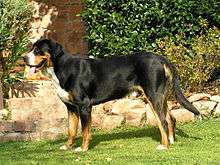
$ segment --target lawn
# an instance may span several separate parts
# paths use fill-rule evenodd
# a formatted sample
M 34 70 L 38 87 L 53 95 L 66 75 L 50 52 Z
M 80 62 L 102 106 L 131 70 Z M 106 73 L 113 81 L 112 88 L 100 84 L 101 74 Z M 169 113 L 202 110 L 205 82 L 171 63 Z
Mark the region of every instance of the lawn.
M 72 150 L 64 151 L 59 150 L 59 147 L 64 143 L 65 139 L 63 138 L 58 140 L 26 142 L 9 142 L 0 144 L 0 164 L 25 164 L 29 165 L 34 164 L 61 164 L 66 165 L 71 164 L 78 165 L 76 164 L 89 165 L 98 164 L 102 165 L 107 164 L 113 164 L 117 165 L 132 164 L 136 165 L 141 164 L 182 164 L 187 165 L 220 164 L 220 118 L 216 118 L 203 121 L 199 121 L 192 123 L 182 124 L 178 124 L 177 137 L 177 142 L 173 145 L 172 145 L 168 151 L 160 151 L 154 150 L 159 143 L 159 130 L 155 127 L 143 127 L 139 128 L 123 126 L 123 127 L 115 129 L 110 132 L 106 132 L 95 130 L 93 130 L 93 138 L 89 152 L 83 153 L 76 153 Z M 77 145 L 81 144 L 81 139 L 77 139 Z

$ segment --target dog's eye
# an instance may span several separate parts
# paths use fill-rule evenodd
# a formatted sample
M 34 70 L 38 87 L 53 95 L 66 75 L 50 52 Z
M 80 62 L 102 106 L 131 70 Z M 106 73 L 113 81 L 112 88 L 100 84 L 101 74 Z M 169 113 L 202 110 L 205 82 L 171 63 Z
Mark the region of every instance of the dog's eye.
M 43 55 L 44 54 L 43 51 L 39 50 L 40 49 L 35 49 L 34 52 L 35 55 Z

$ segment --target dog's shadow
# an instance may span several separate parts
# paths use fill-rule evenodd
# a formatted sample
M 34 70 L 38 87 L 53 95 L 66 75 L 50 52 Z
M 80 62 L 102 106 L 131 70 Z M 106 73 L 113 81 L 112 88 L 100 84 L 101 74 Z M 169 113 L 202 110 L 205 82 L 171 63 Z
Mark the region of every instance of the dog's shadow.
M 115 140 L 126 139 L 139 138 L 146 137 L 150 137 L 152 140 L 160 142 L 160 133 L 158 128 L 156 127 L 142 127 L 142 128 L 134 130 L 124 131 L 122 130 L 118 132 L 109 133 L 111 132 L 105 132 L 105 133 L 92 136 L 91 145 L 90 143 L 90 148 L 94 148 L 95 147 L 100 143 L 102 142 Z M 177 129 L 176 131 L 176 135 L 180 137 L 193 139 L 196 140 L 201 140 L 201 138 L 192 136 L 190 136 L 187 134 L 181 129 Z M 78 143 L 80 143 L 83 141 L 79 140 L 78 139 Z M 177 140 L 178 142 L 178 139 Z
M 104 142 L 108 142 L 108 141 L 124 139 L 124 140 L 129 139 L 136 138 L 149 137 L 153 140 L 158 142 L 159 144 L 160 140 L 160 133 L 158 127 L 155 127 L 152 126 L 148 127 L 144 127 L 136 129 L 126 130 L 122 129 L 118 131 L 117 130 L 113 130 L 113 132 L 105 132 L 92 135 L 92 139 L 90 143 L 90 149 L 92 149 L 99 145 L 100 143 Z M 179 137 L 196 140 L 202 140 L 202 138 L 193 136 L 191 136 L 186 133 L 181 129 L 177 128 L 176 132 L 177 138 L 177 142 Z M 58 139 L 60 140 L 52 141 L 51 144 L 60 144 L 64 142 L 64 139 Z M 76 141 L 76 146 L 80 146 L 82 143 L 82 137 L 80 136 Z

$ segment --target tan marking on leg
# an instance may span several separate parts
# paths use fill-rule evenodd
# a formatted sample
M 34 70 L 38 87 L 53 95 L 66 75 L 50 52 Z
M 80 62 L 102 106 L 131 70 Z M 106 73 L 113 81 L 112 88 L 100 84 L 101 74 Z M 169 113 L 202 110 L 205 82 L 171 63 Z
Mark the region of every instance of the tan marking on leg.
M 169 143 L 167 134 L 163 127 L 162 123 L 157 113 L 154 109 L 152 104 L 146 96 L 145 94 L 145 97 L 143 97 L 145 103 L 149 103 L 149 104 L 154 115 L 158 123 L 159 131 L 160 129 L 161 139 L 161 145 L 158 146 L 157 149 L 160 150 L 168 149 L 169 147 Z
M 88 121 L 89 119 L 87 126 L 86 124 L 85 128 L 81 128 L 84 129 L 82 131 L 83 139 L 82 148 L 83 152 L 87 151 L 88 150 L 91 137 L 91 131 L 90 133 L 91 125 L 91 113 L 90 112 L 89 117 Z
M 68 139 L 65 145 L 60 148 L 61 149 L 68 149 L 72 147 L 75 142 L 75 139 L 77 134 L 79 119 L 79 114 L 76 112 L 74 112 L 68 111 Z
M 157 113 L 155 111 L 153 112 L 155 116 L 155 118 L 156 118 L 158 122 L 158 126 L 160 131 L 161 137 L 161 144 L 163 147 L 164 148 L 159 147 L 156 149 L 160 149 L 158 150 L 163 149 L 168 149 L 169 147 L 169 143 L 167 134 L 163 127 L 162 123 Z
M 176 140 L 173 138 L 175 137 L 174 133 L 175 135 L 174 130 L 174 124 L 172 118 L 171 120 L 171 115 L 169 111 L 168 110 L 166 118 L 168 125 L 168 135 L 170 144 L 174 144 L 174 140 Z
M 157 149 L 160 150 L 168 149 L 169 147 L 168 135 L 167 134 L 163 127 L 162 123 L 158 115 L 154 109 L 152 104 L 147 97 L 142 87 L 140 86 L 134 86 L 133 89 L 133 91 L 136 91 L 142 94 L 138 97 L 141 99 L 143 99 L 141 100 L 147 104 L 148 102 L 150 106 L 152 111 L 153 112 L 156 119 L 158 123 L 159 131 L 160 129 L 161 139 L 161 145 L 158 146 Z M 164 108 L 163 110 L 165 110 Z

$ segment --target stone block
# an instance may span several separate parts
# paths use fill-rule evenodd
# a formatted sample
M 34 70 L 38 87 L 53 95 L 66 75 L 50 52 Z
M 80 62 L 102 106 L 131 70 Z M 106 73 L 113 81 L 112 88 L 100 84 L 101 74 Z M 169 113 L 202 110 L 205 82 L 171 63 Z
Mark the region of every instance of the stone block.
M 206 114 L 211 113 L 214 109 L 217 103 L 214 101 L 213 101 L 199 100 L 201 101 L 197 101 L 192 104 L 202 113 Z
M 13 132 L 12 133 L 8 133 L 4 135 L 3 140 L 3 142 L 10 141 L 14 141 L 18 140 L 20 135 L 21 135 L 21 133 L 17 133 Z
M 7 117 L 9 113 L 10 112 L 6 109 L 0 109 L 0 121 L 5 118 L 7 118 Z
M 13 128 L 15 132 L 34 132 L 36 130 L 36 126 L 34 122 L 22 121 L 15 121 L 13 124 Z
M 124 123 L 124 116 L 118 115 L 106 115 L 104 119 L 103 118 L 103 122 L 101 126 L 102 129 L 112 130 L 114 128 L 121 126 L 122 123 Z
M 102 126 L 104 119 L 107 115 L 103 114 L 92 113 L 92 127 L 101 128 L 102 128 Z
M 213 95 L 215 96 L 211 96 L 210 99 L 212 101 L 214 101 L 220 103 L 220 96 L 218 95 Z
M 195 120 L 195 118 L 194 114 L 186 109 L 182 108 L 181 109 L 177 109 L 171 110 L 171 115 L 175 118 L 177 122 L 183 122 L 181 123 L 193 121 Z
M 111 113 L 114 114 L 123 114 L 129 112 L 130 109 L 143 108 L 147 107 L 146 106 L 145 103 L 142 103 L 144 102 L 138 99 L 133 100 L 131 99 L 120 99 L 118 100 L 112 105 L 112 109 Z
M 133 108 L 135 109 L 130 109 L 129 112 L 128 112 L 124 115 L 125 117 L 125 123 L 129 125 L 138 126 L 145 125 L 147 121 L 146 108 Z
M 214 111 L 214 115 L 216 116 L 220 116 L 220 103 L 218 103 Z
M 19 134 L 18 135 L 16 141 L 27 141 L 31 140 L 30 135 L 29 133 L 21 133 Z
M 202 93 L 196 93 L 198 94 L 194 94 L 188 98 L 189 102 L 193 102 L 204 99 L 206 100 L 210 98 L 212 96 L 210 94 Z
M 11 121 L 1 121 L 0 124 L 0 132 L 13 132 L 13 122 Z
M 67 118 L 67 111 L 65 106 L 60 100 L 57 96 L 50 96 L 48 97 L 44 96 L 46 97 L 26 98 L 15 98 L 9 99 L 9 110 L 10 108 L 12 114 L 10 118 L 14 121 L 29 121 L 48 120 L 56 118 Z
M 147 104 L 146 107 L 146 112 L 147 120 L 147 124 L 155 126 L 159 125 L 158 124 L 158 123 L 152 110 L 149 104 Z

